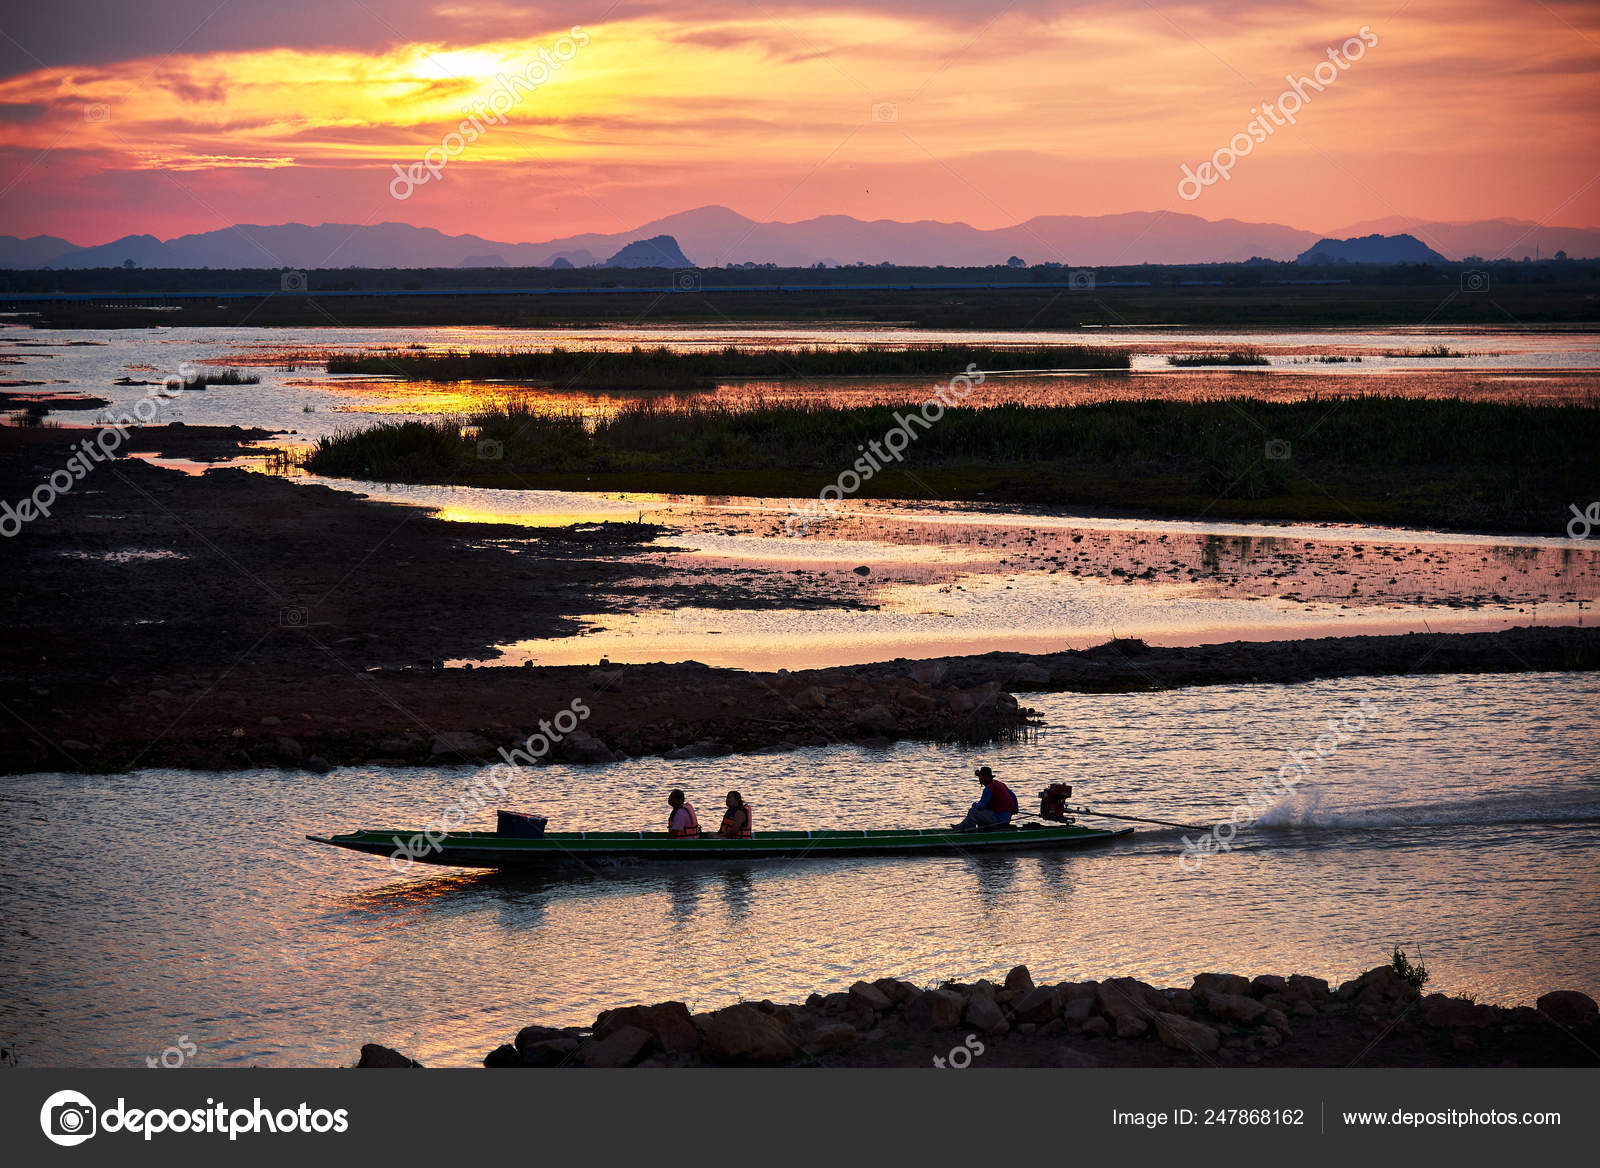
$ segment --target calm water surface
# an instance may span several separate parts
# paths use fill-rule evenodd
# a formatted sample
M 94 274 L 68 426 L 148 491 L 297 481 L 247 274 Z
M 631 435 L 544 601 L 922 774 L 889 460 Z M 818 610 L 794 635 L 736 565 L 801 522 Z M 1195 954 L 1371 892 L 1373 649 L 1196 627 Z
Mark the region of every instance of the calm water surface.
M 705 812 L 736 784 L 756 807 L 757 827 L 918 826 L 951 821 L 972 796 L 971 766 L 990 760 L 1027 800 L 1049 779 L 1066 778 L 1101 809 L 1209 822 L 1251 795 L 1260 779 L 1365 699 L 1382 709 L 1225 854 L 1189 874 L 1178 866 L 1183 833 L 1156 829 L 1095 851 L 1041 856 L 610 868 L 555 877 L 392 871 L 385 861 L 303 843 L 301 835 L 366 826 L 419 827 L 456 799 L 478 772 L 467 768 L 218 774 L 150 771 L 108 778 L 41 774 L 0 779 L 13 830 L 0 864 L 8 924 L 0 943 L 0 1040 L 28 1065 L 138 1065 L 189 1035 L 201 1065 L 348 1065 L 366 1040 L 394 1045 L 431 1064 L 472 1064 L 527 1022 L 584 1023 L 610 1004 L 678 997 L 700 1010 L 750 996 L 789 1000 L 888 973 L 920 982 L 1001 974 L 1019 960 L 1049 979 L 1127 975 L 1183 985 L 1200 970 L 1303 972 L 1340 980 L 1382 961 L 1397 941 L 1425 958 L 1440 989 L 1515 1003 L 1560 986 L 1600 995 L 1600 678 L 1576 674 L 1331 681 L 1292 687 L 1218 687 L 1149 695 L 1031 697 L 1048 721 L 1035 739 L 979 752 L 917 745 L 671 763 L 652 758 L 594 770 L 557 766 L 519 775 L 511 803 L 550 814 L 559 828 L 654 827 L 668 786 L 684 785 Z

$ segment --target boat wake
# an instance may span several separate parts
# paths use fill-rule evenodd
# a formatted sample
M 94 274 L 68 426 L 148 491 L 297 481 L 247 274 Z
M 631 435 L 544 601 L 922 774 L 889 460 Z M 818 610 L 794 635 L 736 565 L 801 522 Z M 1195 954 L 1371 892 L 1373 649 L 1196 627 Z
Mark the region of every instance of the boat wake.
M 1587 803 L 1532 806 L 1523 799 L 1491 799 L 1422 804 L 1385 804 L 1378 806 L 1363 806 L 1330 800 L 1323 791 L 1312 791 L 1282 799 L 1264 812 L 1254 826 L 1265 829 L 1362 829 L 1576 823 L 1600 821 L 1600 804 Z

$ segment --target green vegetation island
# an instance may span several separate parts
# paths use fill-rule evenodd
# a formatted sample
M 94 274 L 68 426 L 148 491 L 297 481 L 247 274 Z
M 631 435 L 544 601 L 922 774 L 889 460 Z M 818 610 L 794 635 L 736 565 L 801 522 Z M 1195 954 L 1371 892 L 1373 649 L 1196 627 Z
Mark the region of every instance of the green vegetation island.
M 827 487 L 842 496 L 1004 503 L 1164 517 L 1333 522 L 1562 535 L 1571 504 L 1593 496 L 1594 451 L 1600 447 L 1600 411 L 1581 405 L 1517 404 L 1368 397 L 1265 402 L 1244 397 L 1208 402 L 1120 401 L 1068 406 L 907 404 L 842 407 L 808 404 L 729 408 L 644 400 L 598 420 L 515 401 L 463 417 L 387 423 L 323 438 L 304 463 L 313 474 L 366 480 L 511 488 L 706 494 L 816 499 Z
M 1012 349 L 936 344 L 890 349 L 754 349 L 733 347 L 696 352 L 678 352 L 664 347 L 608 351 L 575 350 L 426 352 L 397 350 L 330 356 L 326 366 L 329 373 L 385 375 L 424 381 L 517 380 L 548 382 L 561 389 L 688 390 L 711 387 L 719 380 L 770 380 L 835 377 L 949 376 L 965 369 L 1000 371 L 1079 369 L 1128 370 L 1130 361 L 1128 350 L 1098 347 L 1041 346 Z

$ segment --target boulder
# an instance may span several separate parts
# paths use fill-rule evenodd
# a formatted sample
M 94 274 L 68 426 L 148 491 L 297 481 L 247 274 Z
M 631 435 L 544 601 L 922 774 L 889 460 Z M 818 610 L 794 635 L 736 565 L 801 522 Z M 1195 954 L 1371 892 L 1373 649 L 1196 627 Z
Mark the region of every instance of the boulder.
M 937 660 L 917 662 L 908 672 L 911 679 L 923 685 L 934 685 L 943 680 L 947 674 L 948 668 L 945 662 Z
M 819 710 L 827 708 L 827 697 L 824 691 L 818 687 L 812 686 L 800 690 L 792 699 L 792 703 L 795 708 L 803 711 L 808 710 Z
M 1002 1008 L 994 1002 L 992 998 L 975 994 L 966 1007 L 964 1019 L 967 1025 L 986 1035 L 1001 1034 L 1010 1028 Z
M 1094 998 L 1080 997 L 1063 1002 L 1061 1018 L 1070 1025 L 1080 1026 L 1092 1015 L 1094 1004 Z
M 1098 984 L 1096 992 L 1096 1011 L 1113 1021 L 1124 1015 L 1130 1015 L 1148 1018 L 1149 1013 L 1168 1009 L 1168 1003 L 1162 994 L 1152 986 L 1132 978 L 1112 978 Z
M 871 983 L 881 991 L 895 1004 L 903 1004 L 910 1001 L 920 993 L 920 988 L 913 983 L 892 978 L 881 978 Z
M 521 1054 L 515 1047 L 509 1044 L 503 1044 L 487 1054 L 482 1061 L 483 1065 L 487 1068 L 509 1068 L 522 1066 Z M 362 1054 L 365 1059 L 365 1047 Z M 358 1063 L 358 1067 L 365 1064 Z
M 1197 996 L 1204 1004 L 1211 1015 L 1219 1019 L 1247 1025 L 1253 1024 L 1262 1018 L 1267 1012 L 1267 1007 L 1260 1002 L 1243 994 L 1231 993 L 1213 993 L 1205 997 Z
M 801 1029 L 798 1035 L 798 1046 L 810 1055 L 822 1055 L 854 1045 L 859 1039 L 860 1035 L 856 1028 L 844 1022 L 823 1020 Z
M 1400 1003 L 1413 1001 L 1420 997 L 1420 991 L 1402 978 L 1391 966 L 1386 965 L 1373 968 L 1356 978 L 1341 985 L 1334 996 L 1341 1001 L 1354 1001 L 1359 1006 L 1378 1013 Z
M 1080 1029 L 1084 1035 L 1096 1037 L 1105 1035 L 1110 1030 L 1110 1025 L 1104 1018 L 1097 1016 L 1092 1016 L 1083 1022 Z
M 612 1030 L 607 1037 L 602 1038 L 597 1035 L 583 1042 L 577 1051 L 577 1061 L 582 1066 L 590 1068 L 617 1068 L 630 1066 L 642 1057 L 653 1041 L 652 1034 L 640 1027 L 629 1025 L 621 1025 Z
M 1255 977 L 1250 984 L 1250 990 L 1256 997 L 1263 997 L 1271 993 L 1283 994 L 1287 986 L 1287 980 L 1282 976 L 1267 974 Z
M 1262 1018 L 1263 1024 L 1276 1030 L 1285 1035 L 1292 1033 L 1288 1018 L 1281 1009 L 1273 1008 L 1268 1008 Z
M 851 998 L 856 1004 L 874 1012 L 885 1011 L 891 1008 L 892 1002 L 884 992 L 873 984 L 863 981 L 858 981 L 850 987 L 848 992 Z
M 1474 1003 L 1462 998 L 1452 998 L 1440 993 L 1427 996 L 1423 1003 L 1423 1020 L 1430 1025 L 1443 1028 L 1457 1028 L 1464 1027 L 1479 1028 L 1493 1025 L 1495 1021 L 1495 1012 L 1492 1008 Z
M 1013 1014 L 1019 1022 L 1044 1023 L 1058 1016 L 1061 1008 L 1061 998 L 1059 990 L 1054 985 L 1035 988 L 1013 1002 Z
M 1239 975 L 1216 973 L 1201 973 L 1193 979 L 1192 992 L 1197 999 L 1201 999 L 1203 993 L 1222 994 L 1248 994 L 1250 990 L 1250 981 Z
M 1019 995 L 1025 995 L 1036 987 L 1027 965 L 1019 965 L 1012 968 L 1008 973 L 1004 982 L 1004 989 Z
M 1116 1037 L 1120 1038 L 1137 1038 L 1148 1032 L 1149 1024 L 1144 1017 L 1129 1013 L 1116 1016 L 1114 1028 Z
M 1314 1002 L 1326 1002 L 1331 995 L 1329 984 L 1325 979 L 1292 974 L 1287 980 L 1284 995 L 1292 1000 L 1296 999 Z
M 379 1044 L 364 1044 L 361 1048 L 360 1058 L 356 1066 L 362 1069 L 420 1069 L 422 1065 L 397 1051 Z
M 1099 984 L 1096 980 L 1078 983 L 1064 982 L 1058 985 L 1064 1002 L 1083 998 L 1092 1001 L 1097 997 Z
M 595 1036 L 603 1039 L 625 1026 L 634 1026 L 646 1031 L 663 1050 L 669 1053 L 688 1053 L 698 1049 L 700 1041 L 699 1033 L 685 1004 L 673 1000 L 648 1006 L 638 1005 L 605 1011 L 596 1020 L 594 1027 Z
M 997 684 L 992 681 L 968 690 L 951 689 L 948 696 L 950 709 L 953 713 L 960 714 L 970 713 L 987 707 L 996 703 L 999 692 Z
M 882 704 L 875 704 L 858 712 L 853 720 L 856 728 L 876 734 L 892 737 L 898 734 L 899 727 L 894 713 Z
M 447 757 L 458 757 L 472 759 L 487 757 L 494 753 L 494 746 L 486 739 L 474 733 L 463 731 L 445 731 L 434 736 L 430 745 L 430 756 L 434 758 Z
M 580 765 L 595 765 L 609 763 L 617 760 L 616 754 L 602 740 L 581 730 L 575 730 L 568 734 L 557 747 L 557 753 L 561 759 L 567 762 Z
M 569 1038 L 576 1037 L 578 1032 L 573 1029 L 535 1025 L 530 1025 L 519 1031 L 514 1042 L 515 1047 L 519 1052 L 534 1043 L 559 1038 Z
M 1538 1011 L 1556 1023 L 1566 1026 L 1575 1026 L 1594 1022 L 1597 1017 L 1597 1004 L 1592 998 L 1580 992 L 1567 990 L 1550 992 L 1540 997 L 1535 1004 Z
M 308 772 L 319 774 L 325 774 L 332 770 L 332 764 L 320 755 L 311 755 L 301 760 L 301 767 Z
M 944 990 L 935 989 L 921 992 L 906 1004 L 906 1017 L 909 1024 L 920 1029 L 945 1029 L 957 1026 L 961 1020 L 964 1004 L 960 995 Z
M 773 1065 L 790 1061 L 797 1054 L 797 1049 L 774 1018 L 751 1006 L 740 1004 L 695 1017 L 701 1033 L 701 1053 L 709 1061 L 722 1065 Z
M 1218 1032 L 1212 1027 L 1177 1014 L 1161 1012 L 1155 1016 L 1156 1033 L 1161 1042 L 1174 1049 L 1206 1053 L 1216 1051 L 1220 1045 Z
M 519 1065 L 523 1067 L 542 1068 L 560 1067 L 571 1061 L 580 1044 L 578 1039 L 571 1037 L 560 1037 L 530 1043 L 521 1048 Z
M 289 761 L 298 762 L 303 756 L 303 748 L 297 740 L 283 735 L 275 739 L 275 752 L 281 758 Z

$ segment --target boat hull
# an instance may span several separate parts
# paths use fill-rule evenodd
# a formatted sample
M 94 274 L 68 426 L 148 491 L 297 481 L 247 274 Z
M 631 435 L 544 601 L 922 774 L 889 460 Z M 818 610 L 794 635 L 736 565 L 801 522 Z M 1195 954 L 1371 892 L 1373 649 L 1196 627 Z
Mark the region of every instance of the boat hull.
M 814 858 L 985 854 L 1063 849 L 1101 843 L 1132 834 L 1133 828 L 1098 829 L 1074 825 L 996 829 L 963 833 L 946 830 L 823 831 L 762 833 L 751 839 L 672 838 L 663 833 L 627 832 L 548 833 L 541 838 L 513 838 L 490 832 L 457 832 L 438 837 L 433 844 L 418 832 L 369 830 L 328 837 L 306 836 L 309 841 L 410 862 L 460 867 L 491 868 L 549 867 L 618 860 L 651 862 L 789 860 Z

